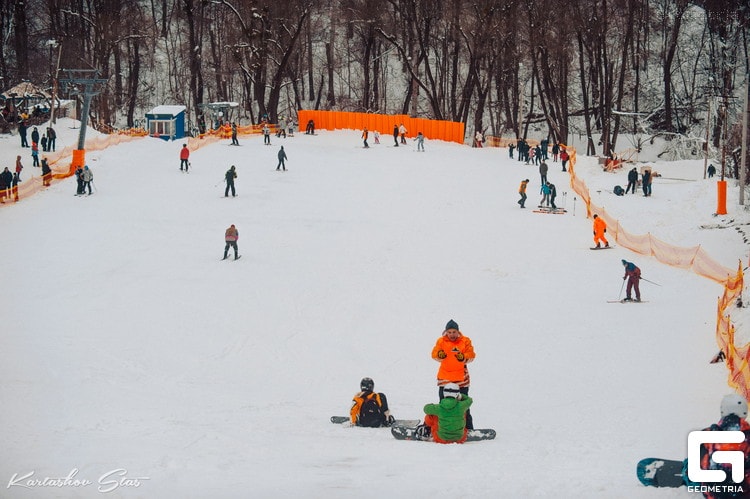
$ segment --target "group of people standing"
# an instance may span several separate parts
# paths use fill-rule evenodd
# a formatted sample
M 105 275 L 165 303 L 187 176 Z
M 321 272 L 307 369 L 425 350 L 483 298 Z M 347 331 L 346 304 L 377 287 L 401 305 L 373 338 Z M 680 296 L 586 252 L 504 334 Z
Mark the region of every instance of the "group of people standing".
M 437 375 L 438 394 L 439 400 L 438 404 L 431 403 L 424 406 L 424 422 L 417 427 L 417 433 L 424 439 L 430 438 L 437 443 L 461 443 L 465 441 L 469 430 L 474 428 L 470 407 L 473 402 L 469 395 L 470 378 L 467 365 L 475 359 L 476 355 L 470 338 L 462 334 L 456 321 L 451 319 L 447 323 L 444 330 L 432 349 L 431 357 L 440 364 Z M 385 394 L 374 392 L 374 381 L 370 378 L 363 378 L 360 384 L 360 391 L 354 397 L 350 412 L 351 425 L 371 427 L 390 426 L 396 421 L 390 412 Z
M 643 168 L 641 178 L 641 185 L 644 197 L 647 197 L 651 196 L 652 190 L 652 172 L 651 168 Z M 631 193 L 635 194 L 639 175 L 637 170 L 634 166 L 628 173 L 628 183 L 624 194 Z

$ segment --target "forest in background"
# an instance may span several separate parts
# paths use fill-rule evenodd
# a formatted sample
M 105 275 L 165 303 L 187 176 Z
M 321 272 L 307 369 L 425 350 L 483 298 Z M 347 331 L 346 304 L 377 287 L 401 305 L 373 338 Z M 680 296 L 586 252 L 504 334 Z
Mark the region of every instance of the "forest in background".
M 273 124 L 282 116 L 293 117 L 297 109 L 318 109 L 399 114 L 464 122 L 469 136 L 477 129 L 495 136 L 548 138 L 565 143 L 572 133 L 587 137 L 587 154 L 609 155 L 630 146 L 617 138 L 634 135 L 646 141 L 657 136 L 693 140 L 692 148 L 722 148 L 736 159 L 741 140 L 743 110 L 747 104 L 749 1 L 723 0 L 283 0 L 0 0 L 0 74 L 3 90 L 25 80 L 49 90 L 63 69 L 96 70 L 105 83 L 89 109 L 91 123 L 120 127 L 134 127 L 152 107 L 162 104 L 185 104 L 190 128 L 203 130 L 212 123 L 207 103 L 237 101 L 240 110 L 232 119 L 246 125 L 266 115 Z

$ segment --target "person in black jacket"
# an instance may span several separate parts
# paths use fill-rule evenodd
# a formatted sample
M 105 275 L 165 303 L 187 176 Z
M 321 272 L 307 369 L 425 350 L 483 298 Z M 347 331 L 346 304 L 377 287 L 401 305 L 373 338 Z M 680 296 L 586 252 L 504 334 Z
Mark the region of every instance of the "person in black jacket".
M 283 146 L 281 146 L 279 151 L 277 155 L 279 163 L 278 164 L 276 170 L 279 171 L 281 167 L 284 171 L 286 171 L 285 164 L 285 160 L 288 159 Z
M 629 171 L 628 176 L 628 184 L 624 194 L 626 194 L 632 189 L 632 193 L 635 193 L 638 177 L 638 173 L 635 167 Z
M 6 166 L 1 174 L 0 172 L 0 202 L 4 203 L 6 197 L 10 198 L 10 190 L 12 185 L 13 179 L 13 175 Z
M 229 197 L 227 196 L 231 188 L 232 198 L 236 196 L 234 181 L 235 178 L 237 178 L 236 170 L 233 164 L 230 169 L 226 172 L 225 177 L 226 182 L 225 197 Z

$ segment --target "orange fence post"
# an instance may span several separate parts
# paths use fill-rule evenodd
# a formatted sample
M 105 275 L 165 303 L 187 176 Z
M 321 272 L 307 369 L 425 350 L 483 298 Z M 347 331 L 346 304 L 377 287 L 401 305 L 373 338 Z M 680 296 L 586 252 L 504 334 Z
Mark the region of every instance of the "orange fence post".
M 727 213 L 726 203 L 727 191 L 727 180 L 721 180 L 717 182 L 717 208 L 716 215 L 726 215 Z

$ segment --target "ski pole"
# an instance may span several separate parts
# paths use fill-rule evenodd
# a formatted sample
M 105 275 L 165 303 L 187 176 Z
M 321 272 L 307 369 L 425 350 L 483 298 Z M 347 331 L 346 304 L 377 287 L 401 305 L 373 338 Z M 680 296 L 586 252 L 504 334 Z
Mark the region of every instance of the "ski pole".
M 649 280 L 642 277 L 640 277 L 640 279 L 655 285 L 660 286 L 662 286 L 659 284 Z
M 625 279 L 623 279 L 622 285 L 619 293 L 617 299 L 620 300 L 621 295 L 625 285 Z

